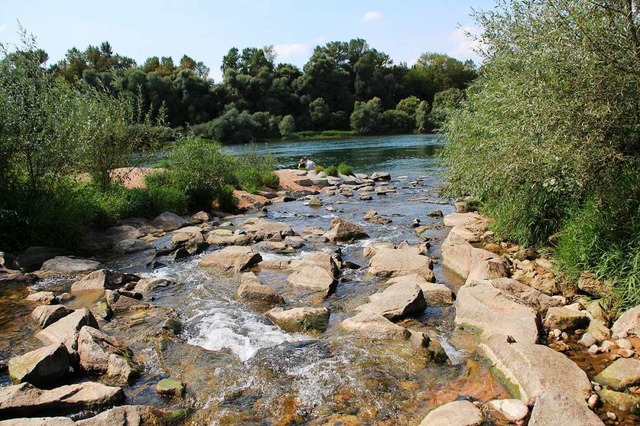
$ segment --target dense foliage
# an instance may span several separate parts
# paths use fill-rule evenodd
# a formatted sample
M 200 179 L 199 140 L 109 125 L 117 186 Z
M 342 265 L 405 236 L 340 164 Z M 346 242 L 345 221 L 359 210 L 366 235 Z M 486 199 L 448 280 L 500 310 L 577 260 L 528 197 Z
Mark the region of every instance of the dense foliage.
M 227 143 L 237 143 L 260 139 L 288 137 L 293 133 L 303 131 L 347 130 L 351 128 L 361 133 L 432 131 L 441 123 L 429 119 L 430 106 L 438 93 L 450 89 L 463 90 L 477 75 L 473 62 L 463 62 L 442 54 L 424 53 L 411 68 L 404 64 L 395 65 L 388 55 L 370 47 L 362 38 L 345 42 L 332 42 L 316 47 L 311 57 L 302 70 L 291 64 L 276 63 L 276 53 L 272 47 L 236 49 L 232 47 L 222 61 L 223 81 L 215 83 L 208 77 L 209 70 L 205 65 L 185 55 L 176 65 L 171 57 L 151 57 L 139 66 L 133 60 L 114 53 L 108 42 L 82 50 L 71 48 L 65 58 L 51 67 L 52 72 L 72 83 L 110 86 L 113 81 L 122 81 L 120 90 L 141 95 L 145 108 L 158 111 L 164 106 L 168 125 L 185 129 L 192 135 Z M 367 103 L 376 98 L 384 123 L 376 126 L 353 127 L 359 120 L 356 106 Z M 418 122 L 414 114 L 420 102 L 424 102 L 422 120 Z
M 581 271 L 590 270 L 614 285 L 625 303 L 640 303 L 640 265 L 637 254 L 640 247 L 640 32 L 639 4 L 635 1 L 514 0 L 501 2 L 495 11 L 477 14 L 477 20 L 484 30 L 482 35 L 486 59 L 479 77 L 467 91 L 466 102 L 454 93 L 438 95 L 434 102 L 443 104 L 446 134 L 450 141 L 444 157 L 448 168 L 448 190 L 455 195 L 474 195 L 481 200 L 497 231 L 503 236 L 525 244 L 544 244 L 553 235 L 560 232 L 556 253 L 567 278 L 576 279 Z M 464 107 L 456 111 L 445 106 L 461 102 Z

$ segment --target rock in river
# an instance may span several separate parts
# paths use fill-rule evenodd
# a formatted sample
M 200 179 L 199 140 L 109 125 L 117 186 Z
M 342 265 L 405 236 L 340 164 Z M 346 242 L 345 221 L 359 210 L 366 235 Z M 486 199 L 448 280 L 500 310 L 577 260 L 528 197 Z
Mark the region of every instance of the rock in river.
M 419 426 L 478 426 L 482 424 L 483 418 L 481 411 L 472 403 L 468 401 L 454 401 L 438 407 L 430 412 L 423 420 Z
M 379 248 L 370 260 L 369 273 L 377 276 L 390 278 L 405 275 L 416 274 L 422 277 L 429 282 L 434 282 L 435 278 L 432 270 L 433 264 L 432 260 L 428 257 L 420 254 L 417 248 L 408 247 L 395 249 L 389 248 Z
M 283 329 L 290 332 L 313 330 L 323 332 L 326 330 L 330 314 L 329 310 L 325 307 L 303 307 L 284 310 L 281 308 L 274 308 L 267 312 L 266 316 Z
M 372 312 L 391 320 L 396 320 L 411 314 L 421 312 L 425 309 L 426 303 L 422 291 L 419 286 L 411 282 L 405 281 L 390 285 L 383 292 L 373 294 L 369 296 L 370 302 L 359 307 L 358 310 Z
M 202 258 L 199 264 L 201 267 L 220 272 L 230 274 L 246 271 L 259 263 L 262 259 L 261 255 L 253 251 L 251 247 L 237 246 L 231 246 L 206 255 Z
M 58 344 L 54 344 L 37 349 L 20 356 L 11 358 L 8 363 L 9 375 L 14 383 L 19 383 L 28 382 L 38 386 L 49 387 L 69 374 L 70 361 L 68 352 L 63 343 Z

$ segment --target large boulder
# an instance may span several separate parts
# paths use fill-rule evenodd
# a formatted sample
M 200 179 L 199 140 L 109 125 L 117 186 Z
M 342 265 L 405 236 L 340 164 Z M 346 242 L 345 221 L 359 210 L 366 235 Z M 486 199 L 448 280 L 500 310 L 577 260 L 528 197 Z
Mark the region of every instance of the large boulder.
M 138 239 L 126 239 L 114 243 L 112 248 L 114 252 L 121 254 L 133 253 L 136 252 L 154 249 L 154 247 L 151 243 L 144 240 Z
M 538 312 L 546 313 L 548 309 L 555 306 L 559 306 L 563 304 L 562 298 L 555 298 L 541 292 L 514 279 L 508 278 L 499 278 L 491 281 L 492 286 L 506 293 L 516 297 L 525 304 L 531 307 Z
M 578 328 L 583 328 L 587 327 L 589 323 L 589 319 L 585 311 L 578 311 L 563 307 L 550 307 L 548 311 L 543 323 L 545 328 L 550 330 L 557 329 L 564 331 L 574 330 Z
M 411 333 L 405 328 L 397 325 L 382 316 L 369 311 L 362 311 L 354 316 L 346 319 L 340 324 L 340 328 L 346 331 L 355 333 L 371 339 L 400 339 L 404 340 L 409 339 Z
M 504 263 L 500 256 L 487 250 L 473 247 L 470 243 L 464 242 L 461 243 L 449 241 L 449 237 L 442 243 L 442 254 L 444 266 L 461 277 L 467 279 L 473 271 L 473 280 L 501 278 L 506 276 Z
M 472 403 L 468 401 L 455 401 L 443 405 L 432 410 L 422 421 L 419 426 L 480 426 L 484 420 L 480 409 Z
M 435 282 L 435 277 L 432 270 L 433 266 L 433 262 L 430 258 L 419 253 L 417 248 L 408 247 L 395 249 L 385 248 L 381 248 L 371 257 L 370 262 L 369 273 L 378 276 L 387 278 L 415 274 L 420 276 L 430 282 Z
M 64 344 L 54 344 L 37 349 L 20 356 L 11 358 L 8 364 L 9 375 L 14 383 L 19 383 L 28 382 L 34 385 L 44 387 L 49 387 L 69 374 L 70 361 L 68 352 Z
M 470 212 L 468 213 L 453 213 L 445 216 L 443 220 L 445 226 L 450 227 L 460 226 L 468 229 L 476 234 L 480 235 L 486 232 L 488 226 L 487 219 L 479 214 L 474 212 Z
M 392 285 L 400 283 L 412 283 L 418 286 L 422 291 L 425 300 L 428 306 L 447 306 L 453 304 L 454 298 L 454 293 L 446 286 L 442 284 L 438 284 L 429 282 L 419 275 L 415 274 L 410 274 L 389 279 L 386 283 L 388 285 Z
M 636 385 L 640 384 L 640 360 L 632 358 L 621 358 L 616 360 L 599 374 L 595 377 L 595 381 L 601 384 L 609 387 L 615 390 L 623 390 L 630 386 Z
M 532 411 L 528 425 L 531 426 L 548 426 L 552 425 L 573 426 L 604 426 L 604 424 L 595 413 L 590 410 L 584 400 L 565 393 L 560 389 L 556 387 L 550 387 L 539 393 Z
M 237 298 L 245 301 L 262 302 L 272 304 L 280 304 L 284 303 L 283 297 L 277 293 L 274 289 L 267 285 L 265 285 L 252 273 L 247 273 L 243 278 L 243 280 L 237 292 Z
M 613 338 L 619 338 L 631 335 L 640 336 L 640 305 L 628 310 L 615 322 L 611 328 Z
M 68 254 L 68 252 L 62 249 L 38 246 L 30 247 L 17 257 L 14 264 L 23 272 L 32 272 L 40 269 L 43 263 L 58 256 L 64 256 Z
M 50 390 L 41 390 L 28 383 L 0 388 L 0 419 L 20 417 L 30 417 L 48 415 L 61 415 L 86 410 L 100 410 L 121 403 L 125 397 L 123 390 L 119 387 L 112 387 L 93 382 L 84 382 L 77 384 L 63 386 Z
M 108 306 L 114 315 L 126 314 L 133 311 L 147 310 L 151 308 L 152 304 L 119 293 L 115 291 L 107 290 L 105 292 L 105 298 Z
M 188 225 L 188 221 L 182 217 L 170 212 L 163 212 L 152 221 L 153 226 L 164 231 L 171 231 Z
M 104 266 L 99 262 L 91 260 L 64 256 L 58 256 L 44 262 L 40 269 L 49 273 L 68 276 L 84 274 L 103 268 Z
M 291 332 L 314 330 L 313 331 L 325 332 L 328 324 L 330 313 L 326 307 L 303 307 L 286 310 L 279 308 L 274 308 L 266 312 L 266 316 L 276 324 L 285 330 Z
M 532 405 L 541 394 L 548 389 L 555 388 L 566 395 L 578 401 L 585 401 L 591 390 L 591 384 L 585 372 L 564 355 L 546 346 L 527 342 L 518 342 L 510 343 L 501 335 L 493 335 L 480 344 L 479 348 L 490 361 L 493 367 L 508 381 L 513 394 L 527 405 Z
M 76 422 L 67 417 L 36 417 L 34 418 L 20 418 L 0 421 L 0 426 L 76 426 Z
M 329 253 L 321 252 L 315 252 L 307 255 L 302 259 L 290 261 L 289 268 L 294 272 L 287 277 L 287 282 L 293 286 L 304 287 L 323 292 L 326 296 L 334 292 L 337 282 L 337 278 L 339 274 L 339 269 L 334 259 Z
M 341 218 L 337 217 L 331 220 L 330 229 L 323 235 L 330 243 L 343 242 L 349 242 L 360 239 L 368 238 L 368 235 L 361 226 L 352 223 L 344 220 Z
M 232 231 L 228 229 L 221 228 L 217 228 L 210 231 L 207 235 L 206 241 L 208 245 L 215 246 L 240 246 L 249 245 L 251 242 L 251 237 L 246 234 L 236 234 Z
M 103 412 L 96 416 L 85 420 L 81 420 L 76 423 L 79 426 L 119 426 L 123 425 L 132 426 L 139 426 L 150 425 L 148 426 L 163 425 L 166 423 L 166 413 L 158 408 L 150 406 L 136 406 L 126 405 L 115 407 Z
M 64 343 L 70 353 L 74 353 L 77 347 L 77 343 L 78 333 L 83 326 L 89 326 L 95 328 L 99 328 L 98 324 L 95 318 L 88 309 L 79 309 L 50 325 L 36 334 L 36 337 L 46 345 Z
M 262 259 L 261 255 L 253 251 L 250 247 L 238 246 L 230 246 L 218 251 L 205 255 L 200 261 L 199 265 L 210 270 L 230 274 L 246 271 L 259 263 Z
M 507 335 L 519 342 L 535 343 L 538 339 L 537 313 L 531 308 L 521 303 L 514 297 L 510 297 L 487 282 L 467 283 L 458 292 L 456 302 L 456 313 L 455 324 L 460 325 L 468 325 L 478 329 L 485 339 L 493 335 L 497 335 L 506 340 Z
M 426 303 L 422 291 L 419 286 L 411 282 L 405 281 L 390 285 L 383 292 L 373 294 L 369 296 L 370 302 L 357 308 L 360 310 L 366 310 L 382 316 L 390 320 L 396 320 L 411 314 L 423 311 L 426 307 Z
M 45 328 L 62 318 L 74 312 L 73 310 L 63 305 L 41 305 L 34 309 L 31 315 L 41 328 Z
M 131 350 L 116 339 L 97 329 L 91 327 L 83 326 L 79 333 L 78 340 L 78 353 L 81 368 L 85 371 L 104 374 L 124 384 L 128 383 L 138 375 L 140 368 L 133 360 Z

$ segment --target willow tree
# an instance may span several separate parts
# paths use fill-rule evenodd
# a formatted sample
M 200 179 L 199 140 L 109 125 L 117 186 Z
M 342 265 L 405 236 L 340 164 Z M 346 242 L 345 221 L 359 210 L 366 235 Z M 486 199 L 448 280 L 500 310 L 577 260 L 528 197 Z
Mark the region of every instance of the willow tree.
M 496 10 L 476 13 L 476 20 L 483 30 L 480 38 L 484 60 L 479 79 L 468 89 L 468 98 L 463 108 L 448 116 L 445 128 L 449 143 L 444 155 L 448 167 L 447 188 L 454 195 L 470 194 L 481 198 L 499 233 L 523 243 L 542 244 L 555 232 L 561 231 L 560 257 L 569 273 L 574 276 L 582 269 L 612 270 L 603 266 L 614 250 L 622 254 L 640 246 L 640 221 L 638 191 L 640 184 L 640 16 L 638 1 L 632 0 L 591 1 L 587 0 L 514 0 L 497 2 Z M 640 282 L 639 266 L 633 270 Z

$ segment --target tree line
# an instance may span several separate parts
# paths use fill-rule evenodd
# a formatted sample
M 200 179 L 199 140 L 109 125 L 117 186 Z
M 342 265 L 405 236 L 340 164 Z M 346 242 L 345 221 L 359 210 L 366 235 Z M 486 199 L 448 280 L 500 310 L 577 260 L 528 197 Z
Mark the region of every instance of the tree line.
M 355 39 L 346 42 L 335 41 L 315 48 L 309 60 L 301 69 L 291 64 L 276 62 L 277 56 L 273 47 L 231 48 L 222 60 L 223 80 L 217 83 L 208 78 L 210 70 L 204 63 L 185 55 L 176 63 L 172 57 L 152 56 L 139 66 L 133 59 L 115 53 L 107 41 L 98 46 L 89 46 L 83 51 L 74 47 L 68 51 L 63 59 L 49 67 L 50 72 L 74 84 L 102 85 L 141 96 L 144 109 L 164 112 L 167 126 L 184 129 L 193 135 L 230 143 L 287 136 L 299 131 L 353 130 L 361 134 L 378 133 L 429 132 L 440 126 L 448 108 L 462 99 L 464 90 L 477 76 L 476 68 L 472 61 L 463 62 L 443 54 L 429 52 L 422 54 L 414 65 L 394 64 L 388 55 L 369 46 L 365 40 Z M 42 52 L 42 59 L 46 61 L 46 53 Z

